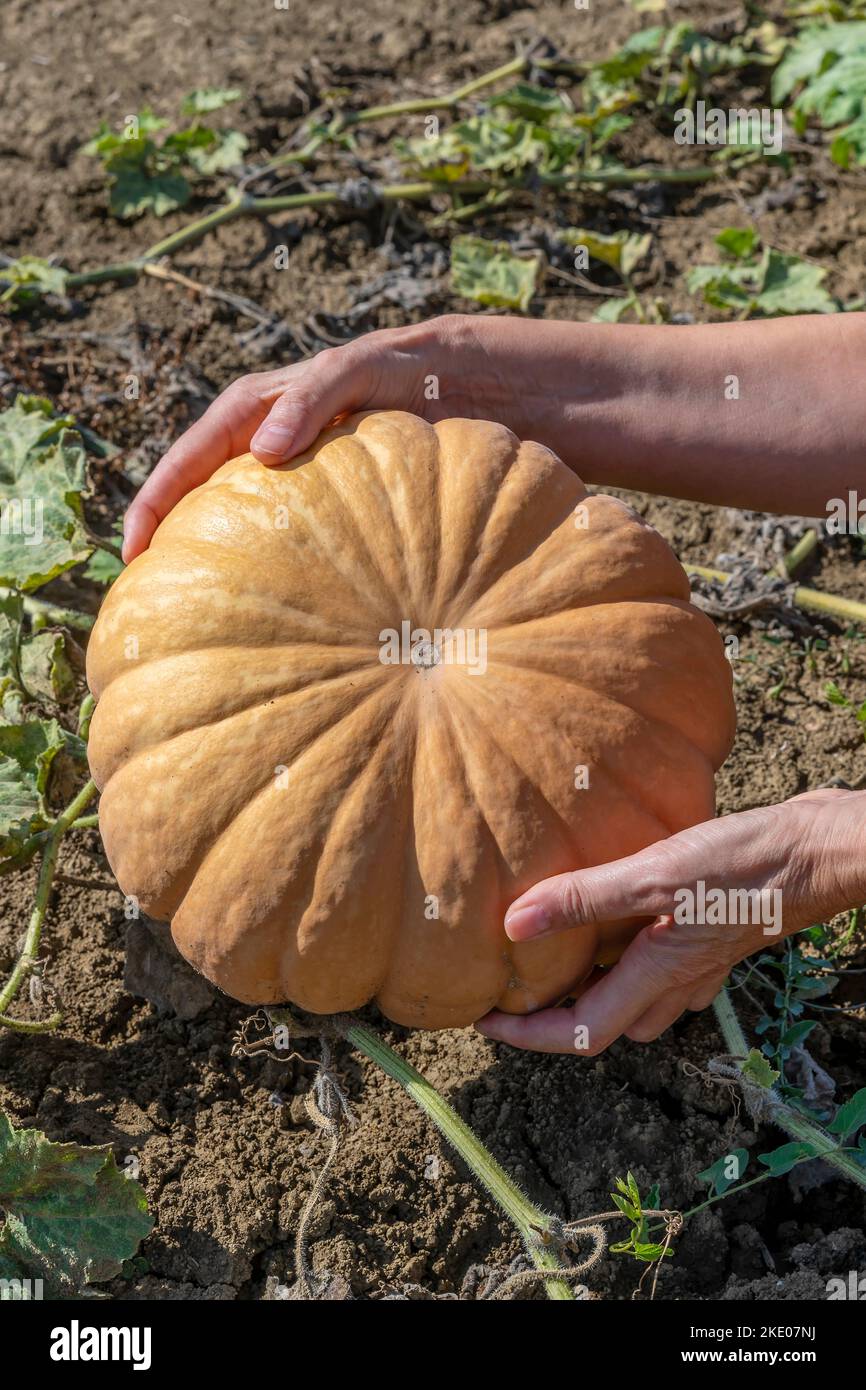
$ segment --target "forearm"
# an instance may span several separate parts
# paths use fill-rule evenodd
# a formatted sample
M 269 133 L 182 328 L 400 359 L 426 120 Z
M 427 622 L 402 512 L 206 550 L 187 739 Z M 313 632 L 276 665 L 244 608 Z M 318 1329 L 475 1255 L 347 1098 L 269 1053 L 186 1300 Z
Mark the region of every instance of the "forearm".
M 656 492 L 718 504 L 808 515 L 824 515 L 828 499 L 847 496 L 849 488 L 866 494 L 866 314 L 797 317 L 744 323 L 686 326 L 631 326 L 467 317 L 456 320 L 454 362 L 463 379 L 454 383 L 455 398 L 471 392 L 477 406 L 479 396 L 502 403 L 502 415 L 518 434 L 545 442 L 588 482 Z

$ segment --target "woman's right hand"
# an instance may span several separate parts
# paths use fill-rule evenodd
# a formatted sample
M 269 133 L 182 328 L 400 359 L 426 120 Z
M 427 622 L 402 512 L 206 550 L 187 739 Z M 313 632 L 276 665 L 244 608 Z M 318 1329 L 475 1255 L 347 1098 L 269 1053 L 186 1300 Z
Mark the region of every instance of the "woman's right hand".
M 311 359 L 276 370 L 244 376 L 233 382 L 168 450 L 133 501 L 124 519 L 123 558 L 127 563 L 147 548 L 159 523 L 185 494 L 208 479 L 227 460 L 249 450 L 264 464 L 279 465 L 303 451 L 336 416 L 366 409 L 403 409 L 433 421 L 448 415 L 491 414 L 492 418 L 503 418 L 500 405 L 479 393 L 471 400 L 464 394 L 472 367 L 466 355 L 478 350 L 478 329 L 466 330 L 469 317 L 446 316 L 418 325 L 372 332 L 340 347 L 323 350 Z M 443 389 L 449 368 L 457 379 Z M 453 373 L 458 349 L 461 355 L 460 372 Z

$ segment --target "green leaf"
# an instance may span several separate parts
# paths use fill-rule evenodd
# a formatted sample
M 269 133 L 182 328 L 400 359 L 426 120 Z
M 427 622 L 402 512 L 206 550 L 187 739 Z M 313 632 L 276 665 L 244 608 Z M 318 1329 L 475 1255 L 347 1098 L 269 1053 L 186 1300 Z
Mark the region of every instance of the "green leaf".
M 451 247 L 451 266 L 452 288 L 454 293 L 482 304 L 517 309 L 526 312 L 536 288 L 540 269 L 539 257 L 522 258 L 514 255 L 506 243 L 491 241 L 475 236 L 460 236 L 453 239 Z
M 26 255 L 0 268 L 0 284 L 5 283 L 6 287 L 0 295 L 0 303 L 12 302 L 17 305 L 26 304 L 47 293 L 64 294 L 68 272 L 60 267 L 51 265 L 47 260 L 34 256 Z
M 743 315 L 754 312 L 770 317 L 786 314 L 838 312 L 839 306 L 822 285 L 827 273 L 822 267 L 812 265 L 796 257 L 766 247 L 757 264 L 697 266 L 689 273 L 687 281 L 690 292 L 702 295 L 707 302 L 716 307 L 737 310 Z
M 806 26 L 795 38 L 775 73 L 772 86 L 773 100 L 779 103 L 799 88 L 793 107 L 793 121 L 796 129 L 802 133 L 810 116 L 816 116 L 825 128 L 841 127 L 832 137 L 830 149 L 831 159 L 846 169 L 854 162 L 866 164 L 866 23 L 858 22 Z
M 240 99 L 243 95 L 242 90 L 237 88 L 200 88 L 193 91 L 183 98 L 180 109 L 183 115 L 198 115 L 218 110 Z
M 23 611 L 23 599 L 20 595 L 10 594 L 5 596 L 0 596 L 0 710 L 12 717 L 7 710 L 7 697 L 16 696 L 16 710 L 21 698 L 20 683 L 19 656 L 22 633 Z
M 150 211 L 161 217 L 187 203 L 191 192 L 190 185 L 184 176 L 175 172 L 165 172 L 149 173 L 139 168 L 126 168 L 118 171 L 114 177 L 110 193 L 110 207 L 115 216 L 128 219 Z
M 63 633 L 58 631 L 42 631 L 24 640 L 20 652 L 20 668 L 22 684 L 28 693 L 44 700 L 58 702 L 68 699 L 75 689 L 75 677 L 66 654 L 66 645 Z
M 843 168 L 850 168 L 852 164 L 866 165 L 866 113 L 850 124 L 837 131 L 831 143 L 830 151 L 832 160 Z
M 85 452 L 71 416 L 53 416 L 49 401 L 35 396 L 18 396 L 13 406 L 0 413 L 0 518 L 0 585 L 26 591 L 34 590 L 89 556 L 91 548 L 83 531 L 81 494 L 86 482 Z
M 831 704 L 842 707 L 851 707 L 851 701 L 844 694 L 835 682 L 829 680 L 825 685 L 824 693 L 826 698 Z
M 233 167 L 241 163 L 249 142 L 243 134 L 237 131 L 231 130 L 216 133 L 214 141 L 205 148 L 195 148 L 190 150 L 187 157 L 190 164 L 202 175 L 211 175 Z
M 720 232 L 715 238 L 716 244 L 731 256 L 737 259 L 746 259 L 750 257 L 756 252 L 760 242 L 760 238 L 757 232 L 750 228 L 739 228 L 729 227 Z
M 596 65 L 594 70 L 604 84 L 614 86 L 639 76 L 661 51 L 667 32 L 663 26 L 654 26 L 638 31 L 632 35 L 613 56 Z
M 635 295 L 629 294 L 624 297 L 609 298 L 604 303 L 592 316 L 592 321 L 613 323 L 618 322 L 629 311 L 637 307 L 637 299 Z
M 786 1030 L 779 1041 L 780 1047 L 791 1048 L 799 1045 L 805 1040 L 817 1025 L 816 1021 L 803 1021 L 795 1024 Z
M 141 1185 L 118 1170 L 110 1146 L 86 1147 L 71 1143 L 53 1143 L 40 1130 L 14 1130 L 7 1116 L 0 1111 L 0 1207 L 6 1214 L 0 1233 L 0 1278 L 42 1278 L 50 1295 L 63 1297 L 82 1291 L 88 1283 L 105 1281 L 120 1273 L 124 1261 L 132 1257 L 153 1225 Z
M 698 1180 L 709 1183 L 712 1194 L 721 1196 L 731 1186 L 741 1181 L 749 1162 L 749 1153 L 747 1149 L 739 1148 L 721 1157 L 712 1165 L 698 1174 Z M 737 1173 L 736 1177 L 729 1176 L 727 1171 L 731 1166 L 731 1158 L 736 1158 Z
M 520 117 L 543 121 L 552 114 L 570 112 L 572 108 L 571 102 L 565 93 L 554 89 L 544 88 L 525 82 L 518 82 L 514 86 L 495 96 L 488 103 L 490 109 L 502 108 Z
M 52 764 L 56 756 L 65 746 L 65 736 L 56 720 L 31 720 L 24 723 L 0 723 L 0 858 L 13 854 L 29 835 L 44 828 L 50 820 L 45 798 Z
M 779 1077 L 780 1073 L 769 1066 L 767 1062 L 760 1052 L 755 1049 L 750 1049 L 746 1059 L 741 1068 L 743 1075 L 755 1085 L 768 1089 L 772 1087 Z
M 841 1106 L 833 1119 L 827 1127 L 829 1132 L 845 1136 L 852 1134 L 866 1124 L 866 1087 L 857 1091 L 851 1099 Z
M 812 265 L 796 256 L 782 253 L 773 249 L 766 249 L 763 280 L 758 302 L 759 310 L 767 316 L 787 314 L 828 313 L 837 312 L 838 305 L 822 285 L 827 273 L 822 267 Z
M 640 1221 L 641 1211 L 624 1197 L 612 1192 L 611 1197 L 614 1203 L 620 1211 L 632 1221 Z
M 199 125 L 194 125 L 188 128 L 169 134 L 164 140 L 160 153 L 168 156 L 171 162 L 179 162 L 187 158 L 190 153 L 200 148 L 206 148 L 211 146 L 217 141 L 217 134 L 212 128 Z
M 815 1145 L 802 1141 L 791 1141 L 768 1153 L 758 1155 L 759 1161 L 768 1167 L 772 1176 L 779 1177 L 790 1171 L 798 1163 L 806 1159 L 819 1156 L 820 1151 Z
M 82 148 L 83 153 L 101 158 L 105 162 L 106 157 L 122 149 L 138 149 L 151 142 L 146 140 L 147 135 L 163 128 L 168 124 L 167 120 L 156 116 L 149 107 L 145 107 L 134 116 L 134 126 L 124 122 L 120 132 L 113 131 L 106 121 L 102 121 L 96 133 Z M 131 154 L 130 158 L 135 159 L 137 154 Z M 129 133 L 137 128 L 137 134 Z

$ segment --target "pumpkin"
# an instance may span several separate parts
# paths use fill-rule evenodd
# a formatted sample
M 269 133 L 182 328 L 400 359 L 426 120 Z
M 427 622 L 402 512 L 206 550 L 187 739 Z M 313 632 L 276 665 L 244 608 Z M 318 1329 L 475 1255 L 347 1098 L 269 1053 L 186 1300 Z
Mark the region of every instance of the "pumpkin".
M 713 814 L 714 772 L 729 751 L 734 729 L 731 672 L 713 623 L 690 603 L 687 577 L 664 539 L 619 499 L 593 495 L 551 451 L 486 420 L 445 419 L 433 426 L 405 412 L 375 412 L 348 418 L 287 466 L 266 469 L 249 454 L 226 463 L 175 508 L 107 595 L 88 644 L 88 681 L 98 701 L 88 742 L 92 774 L 101 790 L 100 822 L 107 855 L 122 888 L 151 916 L 169 920 L 180 952 L 222 991 L 251 1004 L 291 1001 L 314 1013 L 351 1010 L 373 999 L 394 1022 L 425 1029 L 468 1025 L 493 1007 L 525 1013 L 563 998 L 598 963 L 616 959 L 637 923 L 598 923 L 535 942 L 511 944 L 502 929 L 505 909 L 542 877 L 624 856 Z

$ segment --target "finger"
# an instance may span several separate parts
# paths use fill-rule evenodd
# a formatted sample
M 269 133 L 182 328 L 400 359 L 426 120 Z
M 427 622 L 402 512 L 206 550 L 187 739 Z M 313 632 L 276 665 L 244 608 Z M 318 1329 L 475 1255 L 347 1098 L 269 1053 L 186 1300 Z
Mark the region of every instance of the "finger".
M 720 973 L 716 972 L 696 983 L 686 1006 L 691 1011 L 700 1011 L 708 1007 L 722 990 L 728 977 L 727 973 Z
M 484 1036 L 520 1049 L 546 1053 L 575 1054 L 575 1026 L 573 1021 L 575 1009 L 570 1008 L 551 1008 L 528 1015 L 516 1015 L 493 1011 L 474 1024 L 475 1029 Z
M 688 1002 L 690 990 L 687 986 L 669 991 L 654 1001 L 652 1005 L 635 1019 L 624 1031 L 625 1036 L 632 1041 L 642 1043 L 654 1041 L 680 1018 L 689 1006 Z
M 186 493 L 206 480 L 227 460 L 248 447 L 251 434 L 268 410 L 268 400 L 263 400 L 253 383 L 256 378 L 241 378 L 221 394 L 201 417 L 172 446 L 158 464 L 133 501 L 124 519 L 123 559 L 128 563 L 146 548 L 159 523 Z
M 613 968 L 600 974 L 598 981 L 580 995 L 572 1010 L 553 1009 L 523 1016 L 494 1012 L 487 1015 L 474 1026 L 483 1034 L 520 1048 L 587 1056 L 599 1055 L 634 1023 L 671 987 L 667 972 L 655 959 L 645 929 L 629 946 Z
M 539 883 L 512 904 L 505 915 L 505 932 L 513 941 L 524 941 L 586 923 L 614 921 L 629 917 L 662 916 L 674 912 L 677 892 L 712 873 L 714 884 L 738 883 L 746 886 L 760 869 L 762 882 L 766 879 L 766 858 L 763 849 L 765 819 L 774 808 L 761 812 L 744 812 L 701 823 L 658 842 L 637 853 L 603 865 L 559 875 Z
M 669 990 L 659 998 L 625 1030 L 626 1036 L 633 1041 L 642 1042 L 654 1041 L 686 1011 L 699 1011 L 709 1006 L 722 988 L 727 976 L 716 971 L 700 980 Z
M 271 465 L 282 463 L 301 452 L 339 415 L 376 405 L 370 362 L 370 347 L 362 340 L 358 343 L 322 351 L 304 365 L 304 370 L 291 378 L 271 395 L 266 413 L 251 440 L 250 448 L 259 461 Z

